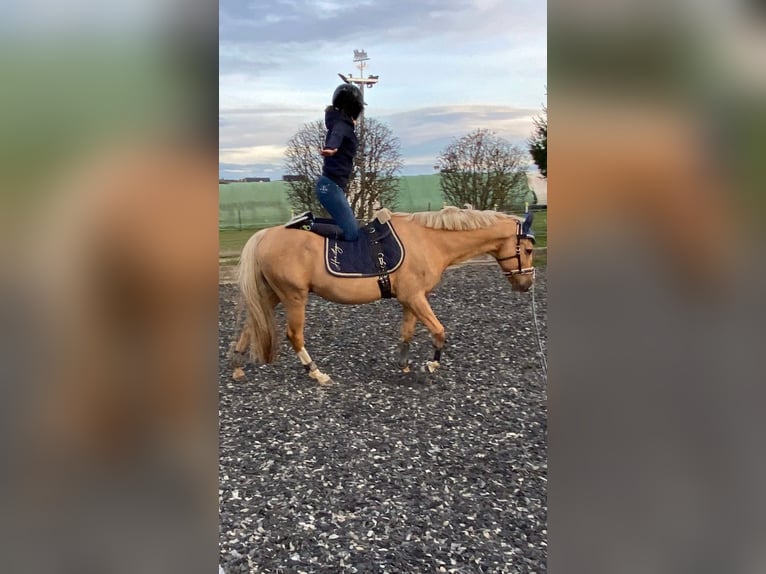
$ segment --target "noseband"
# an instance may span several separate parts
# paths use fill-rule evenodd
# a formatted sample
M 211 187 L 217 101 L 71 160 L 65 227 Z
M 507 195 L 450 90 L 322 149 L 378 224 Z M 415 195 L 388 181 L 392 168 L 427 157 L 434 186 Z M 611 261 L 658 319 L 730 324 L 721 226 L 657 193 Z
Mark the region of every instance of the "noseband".
M 528 236 L 524 233 L 523 233 L 521 224 L 517 219 L 516 223 L 517 227 L 516 242 L 516 247 L 515 254 L 506 257 L 496 258 L 497 263 L 511 259 L 516 259 L 518 268 L 513 270 L 505 270 L 501 268 L 502 271 L 505 276 L 534 274 L 535 270 L 534 266 L 526 268 L 522 268 L 520 249 L 520 240 Z

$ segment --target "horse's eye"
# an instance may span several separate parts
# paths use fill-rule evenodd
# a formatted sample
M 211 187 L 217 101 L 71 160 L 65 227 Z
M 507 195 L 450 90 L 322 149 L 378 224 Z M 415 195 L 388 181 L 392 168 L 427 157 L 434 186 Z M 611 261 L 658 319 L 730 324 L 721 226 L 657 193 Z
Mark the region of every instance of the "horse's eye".
M 528 255 L 532 255 L 533 251 L 533 249 L 531 248 L 527 248 L 526 250 L 526 254 Z

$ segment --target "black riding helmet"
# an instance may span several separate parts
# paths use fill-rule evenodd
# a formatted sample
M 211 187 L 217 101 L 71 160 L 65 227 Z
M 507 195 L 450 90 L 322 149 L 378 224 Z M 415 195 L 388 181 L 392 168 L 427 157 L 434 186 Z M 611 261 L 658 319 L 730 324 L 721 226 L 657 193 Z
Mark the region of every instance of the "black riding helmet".
M 332 101 L 332 105 L 342 111 L 349 115 L 352 119 L 356 120 L 362 111 L 364 105 L 363 98 L 361 91 L 358 87 L 352 84 L 345 83 L 338 86 L 333 93 Z

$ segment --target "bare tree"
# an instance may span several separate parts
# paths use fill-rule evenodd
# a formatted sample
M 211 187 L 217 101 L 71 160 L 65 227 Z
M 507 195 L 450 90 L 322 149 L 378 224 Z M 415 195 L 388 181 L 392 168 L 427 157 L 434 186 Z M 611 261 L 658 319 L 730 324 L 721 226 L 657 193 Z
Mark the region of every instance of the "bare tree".
M 354 162 L 354 167 L 346 191 L 349 202 L 356 216 L 361 219 L 369 219 L 376 207 L 381 206 L 394 208 L 398 191 L 398 180 L 396 176 L 402 165 L 399 141 L 388 126 L 373 118 L 366 118 L 356 126 L 359 145 Z M 319 120 L 304 125 L 289 141 L 286 152 L 286 168 L 290 174 L 300 176 L 300 180 L 288 182 L 288 198 L 292 207 L 297 210 L 310 210 L 317 214 L 327 214 L 316 199 L 315 185 L 322 172 L 322 158 L 318 152 L 324 145 L 326 130 L 323 122 Z
M 288 186 L 287 195 L 291 205 L 296 211 L 310 210 L 316 214 L 328 216 L 316 198 L 315 190 L 316 182 L 321 175 L 323 159 L 319 153 L 320 149 L 324 147 L 326 129 L 323 121 L 318 120 L 303 125 L 296 134 L 292 136 L 288 142 L 285 154 L 287 173 L 296 177 L 287 182 Z
M 525 171 L 523 167 L 524 154 L 520 149 L 485 129 L 479 129 L 454 141 L 443 151 L 438 160 L 441 188 L 447 202 L 462 208 L 466 203 L 477 209 L 489 209 L 508 210 L 523 200 L 523 196 L 528 190 Z
M 357 217 L 369 219 L 376 207 L 395 208 L 398 191 L 398 179 L 395 174 L 403 167 L 399 151 L 400 143 L 388 126 L 373 118 L 365 117 L 357 128 L 359 146 L 354 163 L 354 172 L 347 191 L 351 207 Z

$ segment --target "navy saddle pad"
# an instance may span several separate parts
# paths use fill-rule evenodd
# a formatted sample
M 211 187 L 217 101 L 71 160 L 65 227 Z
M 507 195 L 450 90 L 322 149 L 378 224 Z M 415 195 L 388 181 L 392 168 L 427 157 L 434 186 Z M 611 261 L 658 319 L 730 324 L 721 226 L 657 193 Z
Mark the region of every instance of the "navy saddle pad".
M 387 272 L 394 272 L 401 264 L 405 255 L 405 250 L 390 221 L 382 223 L 374 219 L 359 230 L 358 240 L 351 242 L 340 240 L 325 238 L 324 251 L 326 269 L 330 274 L 341 277 L 368 277 L 381 275 L 376 261 L 379 248 L 382 253 Z

